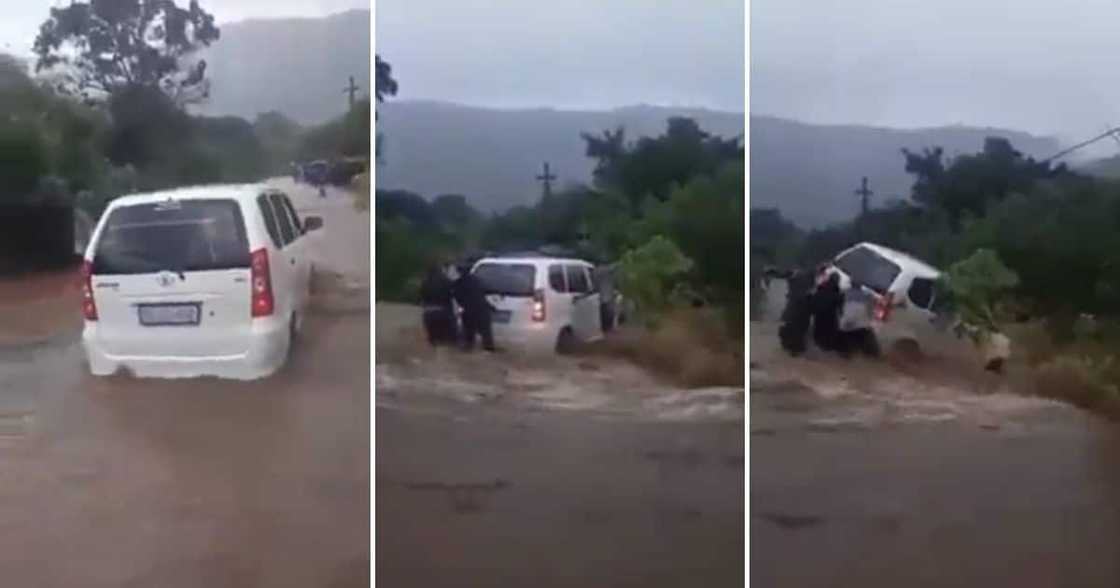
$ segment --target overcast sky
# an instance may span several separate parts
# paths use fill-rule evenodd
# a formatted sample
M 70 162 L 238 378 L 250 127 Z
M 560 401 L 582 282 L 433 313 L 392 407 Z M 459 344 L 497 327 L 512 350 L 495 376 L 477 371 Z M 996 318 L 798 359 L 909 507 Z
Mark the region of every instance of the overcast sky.
M 266 18 L 300 16 L 323 16 L 353 8 L 370 9 L 370 0 L 200 0 L 200 5 L 214 16 L 219 23 L 243 20 L 251 18 Z M 40 24 L 47 18 L 51 7 L 68 5 L 71 0 L 0 0 L 4 5 L 0 18 L 0 50 L 21 55 L 29 55 Z M 180 7 L 187 7 L 190 0 L 175 0 Z
M 1017 1 L 955 0 L 861 0 L 857 3 L 839 0 L 755 0 L 751 4 L 751 111 L 816 122 L 859 123 L 909 127 L 960 123 L 1009 127 L 1071 139 L 1086 138 L 1120 122 L 1120 3 L 1110 0 Z
M 640 103 L 704 107 L 743 111 L 744 57 L 744 0 L 392 0 L 376 0 L 376 52 L 392 64 L 400 89 L 397 99 L 430 99 L 499 107 L 609 108 Z

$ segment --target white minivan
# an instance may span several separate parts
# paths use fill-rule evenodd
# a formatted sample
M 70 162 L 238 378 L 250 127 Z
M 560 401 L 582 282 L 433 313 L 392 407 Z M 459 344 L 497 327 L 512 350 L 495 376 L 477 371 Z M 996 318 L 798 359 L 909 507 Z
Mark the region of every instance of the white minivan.
M 85 320 L 82 339 L 91 372 L 95 375 L 111 375 L 123 369 L 141 377 L 185 377 L 212 376 L 250 380 L 272 374 L 284 364 L 309 298 L 311 264 L 306 234 L 323 226 L 319 216 L 300 219 L 286 194 L 264 185 L 222 185 L 127 196 L 114 200 L 104 212 L 93 234 L 82 264 L 82 310 Z
M 941 273 L 938 269 L 905 253 L 873 243 L 863 242 L 843 251 L 834 257 L 825 270 L 825 274 L 838 273 L 842 292 L 857 286 L 868 294 L 874 302 L 872 326 L 880 342 L 889 345 L 902 341 L 911 341 L 925 347 L 948 341 L 947 326 L 952 317 L 938 313 L 938 283 Z
M 569 353 L 578 342 L 594 341 L 603 337 L 600 295 L 594 281 L 593 265 L 583 260 L 540 256 L 488 257 L 476 262 L 471 271 L 481 283 L 493 308 L 492 323 L 495 342 L 501 347 L 524 349 L 532 351 L 555 350 L 561 353 Z

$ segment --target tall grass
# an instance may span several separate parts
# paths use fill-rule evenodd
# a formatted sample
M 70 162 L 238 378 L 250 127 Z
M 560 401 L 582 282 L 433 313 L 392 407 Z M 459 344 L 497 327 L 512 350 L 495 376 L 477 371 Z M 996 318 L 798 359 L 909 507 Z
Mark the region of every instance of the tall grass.
M 684 308 L 668 312 L 653 328 L 634 325 L 627 326 L 598 343 L 589 346 L 587 352 L 626 359 L 677 385 L 689 388 L 720 386 L 742 386 L 744 382 L 745 354 L 743 342 L 730 335 L 725 318 L 721 310 L 713 308 Z

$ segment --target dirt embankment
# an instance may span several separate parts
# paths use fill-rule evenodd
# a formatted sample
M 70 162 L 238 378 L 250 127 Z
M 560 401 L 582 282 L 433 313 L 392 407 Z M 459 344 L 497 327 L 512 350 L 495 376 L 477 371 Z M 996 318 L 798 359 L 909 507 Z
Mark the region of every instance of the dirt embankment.
M 80 301 L 80 277 L 77 267 L 62 270 L 0 279 L 0 346 L 24 345 L 38 343 L 60 336 L 75 333 L 81 328 Z

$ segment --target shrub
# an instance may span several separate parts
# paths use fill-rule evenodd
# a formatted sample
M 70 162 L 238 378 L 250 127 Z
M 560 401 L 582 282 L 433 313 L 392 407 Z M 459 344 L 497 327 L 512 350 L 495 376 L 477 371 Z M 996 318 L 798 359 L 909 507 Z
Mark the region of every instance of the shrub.
M 991 334 L 1000 330 L 1001 321 L 997 314 L 999 302 L 1019 283 L 1018 275 L 1006 267 L 995 252 L 987 249 L 979 249 L 969 257 L 952 265 L 942 279 L 943 290 L 947 295 L 946 304 L 955 311 L 960 319 L 969 329 L 971 334 L 977 341 L 981 341 Z
M 635 304 L 637 310 L 651 325 L 655 323 L 659 315 L 668 309 L 672 300 L 672 294 L 677 285 L 681 283 L 681 279 L 693 266 L 693 262 L 683 254 L 674 242 L 662 236 L 656 236 L 640 247 L 626 252 L 619 263 L 618 278 L 618 286 L 621 292 Z

